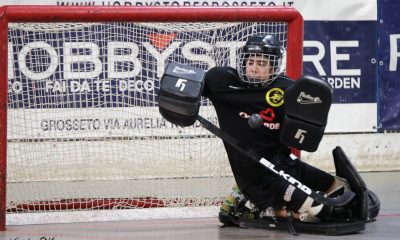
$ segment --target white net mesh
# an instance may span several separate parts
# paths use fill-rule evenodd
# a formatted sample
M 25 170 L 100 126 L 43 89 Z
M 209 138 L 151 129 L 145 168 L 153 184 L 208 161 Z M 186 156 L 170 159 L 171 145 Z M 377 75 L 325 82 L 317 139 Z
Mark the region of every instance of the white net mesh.
M 286 46 L 287 23 L 132 23 L 49 23 L 9 24 L 9 79 L 7 208 L 9 212 L 34 211 L 156 207 L 175 206 L 205 206 L 218 204 L 234 183 L 228 161 L 221 141 L 210 134 L 197 123 L 192 127 L 182 128 L 165 121 L 158 112 L 157 101 L 159 79 L 168 62 L 178 62 L 206 69 L 222 65 L 236 67 L 237 49 L 242 46 L 248 37 L 257 33 L 273 33 Z M 216 124 L 217 118 L 208 100 L 203 100 L 201 114 Z

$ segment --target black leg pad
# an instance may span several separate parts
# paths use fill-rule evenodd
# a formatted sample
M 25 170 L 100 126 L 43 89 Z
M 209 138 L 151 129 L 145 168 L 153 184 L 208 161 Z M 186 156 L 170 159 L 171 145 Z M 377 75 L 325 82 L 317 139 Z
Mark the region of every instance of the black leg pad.
M 336 170 L 336 175 L 346 179 L 350 185 L 352 191 L 356 193 L 356 202 L 353 208 L 353 213 L 357 219 L 364 221 L 368 221 L 368 190 L 366 185 L 364 181 L 356 169 L 350 161 L 344 152 L 340 147 L 337 147 L 332 151 Z

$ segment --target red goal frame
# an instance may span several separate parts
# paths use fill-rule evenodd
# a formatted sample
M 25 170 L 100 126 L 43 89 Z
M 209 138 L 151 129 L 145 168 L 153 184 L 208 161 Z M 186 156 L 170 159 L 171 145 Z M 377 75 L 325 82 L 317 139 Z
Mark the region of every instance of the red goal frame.
M 288 23 L 286 72 L 289 77 L 296 79 L 301 76 L 302 72 L 303 42 L 303 19 L 299 12 L 293 8 L 289 7 L 128 7 L 62 6 L 4 6 L 0 7 L 0 231 L 6 229 L 6 186 L 7 182 L 6 178 L 7 166 L 7 109 L 8 89 L 7 65 L 8 61 L 7 57 L 8 49 L 8 23 L 13 22 L 191 22 L 224 22 L 228 21 L 245 22 L 283 21 Z

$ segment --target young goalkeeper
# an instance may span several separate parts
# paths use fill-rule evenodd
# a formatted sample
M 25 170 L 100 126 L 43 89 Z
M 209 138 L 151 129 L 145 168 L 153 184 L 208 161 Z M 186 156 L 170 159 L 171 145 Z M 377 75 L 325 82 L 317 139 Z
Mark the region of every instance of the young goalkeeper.
M 217 67 L 210 69 L 204 76 L 204 71 L 193 67 L 175 63 L 168 65 L 161 81 L 159 96 L 159 109 L 162 116 L 173 123 L 183 126 L 190 126 L 198 119 L 208 129 L 214 132 L 208 123 L 198 116 L 200 95 L 207 97 L 212 101 L 216 111 L 220 127 L 219 132 L 227 134 L 221 139 L 236 139 L 239 143 L 224 142 L 225 147 L 237 185 L 226 198 L 220 212 L 220 222 L 240 225 L 248 219 L 270 217 L 279 217 L 309 222 L 332 219 L 347 223 L 348 218 L 361 220 L 348 228 L 335 232 L 340 233 L 353 232 L 364 228 L 363 222 L 376 217 L 380 206 L 379 199 L 367 189 L 361 177 L 338 146 L 333 152 L 337 175 L 334 176 L 303 162 L 292 154 L 289 147 L 299 143 L 303 149 L 312 151 L 316 149 L 322 136 L 330 105 L 332 94 L 330 86 L 324 81 L 308 76 L 304 76 L 296 81 L 278 74 L 280 70 L 283 51 L 280 41 L 271 35 L 257 35 L 250 37 L 238 55 L 237 70 L 229 67 Z M 350 186 L 356 196 L 351 204 L 349 194 L 342 195 L 348 199 L 339 198 L 342 204 L 329 205 L 314 200 L 316 191 L 334 198 L 342 193 Z M 255 154 L 240 150 L 247 146 L 256 153 L 257 160 L 261 157 L 268 160 L 268 165 L 262 166 L 251 157 Z M 321 224 L 321 230 L 330 232 L 332 227 Z M 253 116 L 260 116 L 255 124 Z M 312 94 L 304 93 L 312 90 Z
M 238 70 L 228 67 L 216 67 L 209 70 L 206 75 L 204 89 L 202 95 L 210 99 L 216 110 L 221 130 L 244 142 L 259 154 L 274 164 L 277 168 L 282 170 L 314 190 L 331 195 L 343 190 L 348 186 L 345 180 L 334 176 L 301 161 L 292 154 L 290 149 L 279 141 L 280 129 L 283 120 L 285 104 L 283 100 L 283 95 L 286 89 L 293 84 L 293 80 L 278 74 L 280 70 L 283 51 L 280 41 L 272 35 L 251 36 L 238 55 Z M 224 144 L 237 185 L 231 194 L 227 196 L 221 208 L 220 220 L 225 223 L 229 222 L 232 212 L 244 197 L 261 210 L 269 209 L 268 214 L 280 217 L 286 217 L 289 213 L 296 219 L 307 222 L 315 222 L 330 216 L 332 210 L 327 206 L 316 203 L 305 193 L 270 171 L 250 159 L 235 148 L 224 142 Z M 255 113 L 259 114 L 263 120 L 263 126 L 257 129 L 251 128 L 248 123 L 248 118 Z

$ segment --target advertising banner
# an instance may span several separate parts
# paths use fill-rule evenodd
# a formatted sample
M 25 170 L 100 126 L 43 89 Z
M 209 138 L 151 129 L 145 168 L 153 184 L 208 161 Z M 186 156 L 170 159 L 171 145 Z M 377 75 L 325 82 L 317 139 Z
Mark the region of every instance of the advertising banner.
M 399 71 L 400 67 L 400 16 L 398 12 L 400 5 L 398 1 L 390 0 L 392 1 L 379 1 L 380 5 L 379 12 L 379 39 L 380 39 L 378 51 L 380 55 L 378 80 L 379 80 L 378 102 L 379 110 L 379 131 L 390 130 L 400 130 L 400 117 L 399 113 L 400 109 L 400 75 Z
M 377 84 L 376 83 L 376 53 L 370 49 L 375 49 L 377 42 L 375 36 L 369 33 L 376 30 L 375 21 L 308 21 L 305 23 L 304 46 L 304 53 L 303 60 L 304 68 L 303 72 L 310 75 L 319 76 L 326 81 L 333 87 L 334 93 L 333 105 L 329 117 L 327 130 L 330 132 L 363 132 L 376 131 L 377 106 L 376 99 Z
M 302 15 L 304 20 L 329 21 L 353 21 L 376 20 L 377 5 L 376 0 L 337 0 L 333 1 L 325 0 L 165 0 L 161 1 L 153 0 L 38 0 L 33 2 L 30 0 L 2 0 L 1 5 L 28 5 L 32 4 L 39 5 L 77 6 L 198 6 L 196 7 L 229 6 L 288 6 L 296 8 Z
M 207 6 L 288 6 L 296 8 L 302 15 L 304 19 L 304 73 L 319 77 L 327 81 L 334 88 L 334 103 L 331 109 L 328 121 L 327 132 L 375 132 L 377 127 L 376 72 L 376 54 L 374 50 L 377 44 L 376 35 L 377 4 L 375 0 L 357 0 L 353 1 L 343 0 L 331 1 L 327 0 L 257 1 L 234 0 L 218 1 L 207 0 L 199 1 L 188 0 L 162 1 L 103 1 L 99 0 L 85 1 L 69 1 L 41 0 L 34 3 L 42 5 L 77 6 Z M 29 98 L 22 101 L 14 101 L 15 104 L 23 105 L 49 101 L 53 103 L 49 108 L 58 108 L 62 106 L 54 106 L 55 98 L 59 98 L 60 94 L 68 90 L 76 91 L 75 95 L 63 96 L 65 103 L 72 99 L 78 103 L 73 106 L 79 108 L 91 107 L 101 105 L 102 98 L 109 97 L 111 103 L 113 108 L 126 107 L 127 99 L 118 99 L 119 93 L 131 91 L 131 96 L 138 100 L 133 104 L 140 105 L 148 102 L 147 98 L 154 98 L 154 90 L 158 87 L 152 81 L 128 79 L 116 80 L 107 75 L 115 73 L 112 69 L 101 68 L 104 62 L 112 61 L 112 55 L 106 54 L 106 58 L 91 64 L 91 72 L 99 79 L 111 79 L 106 81 L 97 81 L 77 80 L 73 78 L 73 69 L 64 69 L 61 77 L 51 73 L 51 67 L 44 74 L 50 74 L 55 79 L 71 79 L 67 81 L 43 81 L 36 87 L 42 91 L 41 98 L 33 99 Z M 9 72 L 9 86 L 12 92 L 20 92 L 25 84 L 13 81 L 12 74 L 19 74 L 18 69 Z M 2 5 L 21 4 L 32 4 L 31 1 L 2 0 Z M 95 40 L 88 44 L 88 49 L 98 49 L 102 52 L 103 46 Z M 65 47 L 59 51 L 60 61 L 69 57 L 63 54 Z M 33 71 L 27 72 L 34 77 L 43 78 Z M 140 39 L 134 39 L 134 44 L 140 45 Z M 143 66 L 143 70 L 155 68 L 152 66 Z M 97 95 L 101 92 L 109 92 L 109 95 Z M 142 64 L 132 62 L 134 67 Z M 59 62 L 61 67 L 69 66 Z M 150 71 L 143 74 L 156 74 Z M 15 52 L 21 51 L 14 46 Z M 75 46 L 67 46 L 72 50 Z M 27 103 L 23 101 L 32 101 Z

